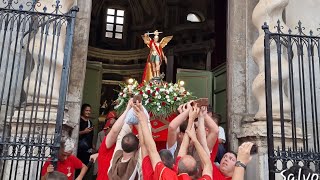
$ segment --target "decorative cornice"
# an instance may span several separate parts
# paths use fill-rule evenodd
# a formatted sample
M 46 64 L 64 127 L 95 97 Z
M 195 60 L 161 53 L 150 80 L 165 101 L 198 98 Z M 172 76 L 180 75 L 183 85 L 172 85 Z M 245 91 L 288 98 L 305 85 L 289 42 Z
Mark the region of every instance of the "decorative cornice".
M 123 81 L 109 80 L 102 80 L 102 84 L 109 85 L 120 85 L 118 84 L 123 83 Z
M 120 70 L 124 70 L 139 69 L 144 69 L 145 63 L 141 64 L 133 64 L 127 65 L 111 64 L 104 64 L 102 65 L 103 69 L 107 69 Z
M 142 59 L 147 59 L 149 52 L 149 48 L 146 47 L 146 48 L 135 50 L 120 51 L 112 50 L 107 50 L 93 47 L 89 46 L 88 49 L 88 57 L 90 57 L 108 60 L 127 61 Z
M 143 69 L 138 69 L 126 70 L 128 69 L 121 70 L 107 69 L 103 69 L 103 73 L 119 74 L 125 76 L 130 75 L 141 74 L 143 73 Z

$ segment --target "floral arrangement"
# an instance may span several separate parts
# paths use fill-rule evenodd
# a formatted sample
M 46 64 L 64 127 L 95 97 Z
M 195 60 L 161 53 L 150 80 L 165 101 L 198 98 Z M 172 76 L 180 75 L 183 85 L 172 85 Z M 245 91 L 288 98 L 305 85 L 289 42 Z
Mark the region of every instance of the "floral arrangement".
M 164 82 L 160 84 L 149 82 L 145 82 L 140 84 L 134 79 L 133 82 L 128 84 L 120 84 L 121 89 L 119 92 L 118 99 L 116 100 L 117 104 L 115 107 L 115 109 L 120 115 L 126 108 L 127 103 L 132 96 L 140 94 L 142 98 L 142 105 L 146 108 L 148 112 L 152 114 L 152 117 L 157 118 L 165 118 L 169 116 L 176 111 L 179 106 L 195 98 L 191 93 L 187 91 L 182 87 L 179 86 L 179 84 L 168 83 Z

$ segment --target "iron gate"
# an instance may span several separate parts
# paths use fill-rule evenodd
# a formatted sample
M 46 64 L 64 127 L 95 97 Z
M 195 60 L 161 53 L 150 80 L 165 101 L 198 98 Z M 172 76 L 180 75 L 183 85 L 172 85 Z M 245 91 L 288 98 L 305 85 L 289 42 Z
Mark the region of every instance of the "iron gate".
M 58 152 L 60 145 L 65 106 L 65 102 L 68 83 L 69 71 L 72 48 L 73 33 L 75 24 L 75 17 L 78 9 L 67 1 L 63 5 L 59 1 L 23 0 L 2 0 L 0 3 L 0 100 L 1 104 L 0 109 L 0 179 L 40 179 L 40 173 L 43 163 L 49 158 L 55 163 L 57 162 Z M 54 4 L 48 4 L 48 2 L 57 2 Z
M 267 117 L 268 139 L 268 153 L 269 175 L 270 179 L 274 180 L 283 171 L 289 168 L 294 164 L 304 165 L 307 166 L 317 173 L 320 173 L 320 139 L 319 135 L 320 101 L 320 35 L 310 31 L 306 35 L 300 21 L 294 31 L 287 30 L 278 22 L 277 26 L 271 29 L 276 31 L 271 33 L 267 24 L 262 27 L 265 33 L 264 45 L 265 61 L 265 84 Z

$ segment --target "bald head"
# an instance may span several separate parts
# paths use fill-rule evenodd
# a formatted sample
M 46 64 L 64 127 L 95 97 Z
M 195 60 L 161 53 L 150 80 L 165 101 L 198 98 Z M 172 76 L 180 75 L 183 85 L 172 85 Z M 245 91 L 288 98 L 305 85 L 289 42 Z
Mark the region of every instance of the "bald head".
M 186 173 L 190 176 L 192 176 L 197 173 L 197 168 L 196 161 L 193 157 L 189 155 L 184 155 L 186 156 L 183 156 L 180 160 L 178 164 L 178 174 L 185 173 Z

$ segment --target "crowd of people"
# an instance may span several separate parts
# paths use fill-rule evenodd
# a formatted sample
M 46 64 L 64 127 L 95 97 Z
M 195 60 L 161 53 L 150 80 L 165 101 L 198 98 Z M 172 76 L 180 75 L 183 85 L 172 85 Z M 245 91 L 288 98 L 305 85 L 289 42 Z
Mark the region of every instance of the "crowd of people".
M 155 179 L 164 180 L 188 180 L 192 179 L 205 180 L 215 179 L 216 180 L 243 180 L 246 168 L 251 159 L 251 149 L 254 143 L 248 142 L 244 142 L 238 149 L 238 155 L 234 152 L 225 152 L 223 144 L 225 141 L 225 136 L 218 124 L 221 117 L 213 113 L 211 109 L 205 106 L 200 107 L 192 101 L 182 105 L 177 110 L 179 114 L 169 123 L 166 149 L 158 150 L 152 135 L 149 116 L 142 104 L 131 99 L 128 103 L 126 109 L 116 121 L 116 115 L 113 111 L 107 115 L 107 121 L 101 132 L 99 132 L 96 146 L 93 145 L 92 140 L 93 134 L 92 127 L 92 123 L 89 118 L 91 107 L 87 103 L 82 106 L 79 135 L 78 150 L 78 158 L 72 155 L 75 144 L 73 140 L 69 138 L 62 140 L 60 148 L 56 171 L 49 158 L 42 168 L 41 175 L 42 180 L 66 179 L 71 180 L 75 178 L 78 180 L 83 180 L 88 168 L 86 165 L 90 162 L 96 162 L 94 170 L 94 174 L 97 180 L 151 180 Z M 133 127 L 137 130 L 138 134 L 132 132 Z M 94 149 L 98 149 L 98 153 L 92 154 Z

